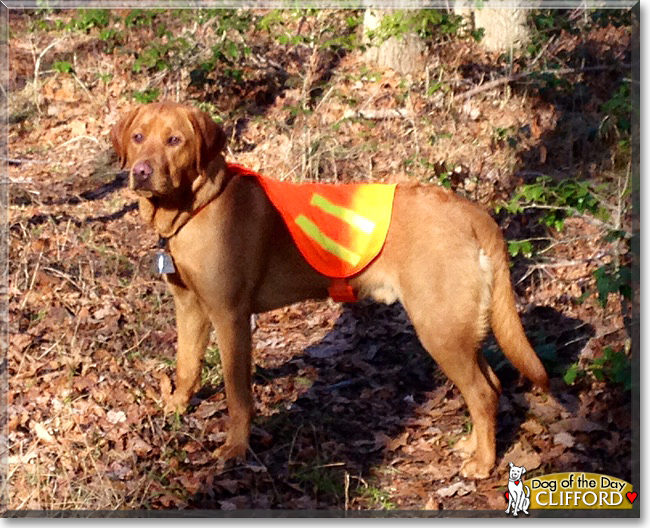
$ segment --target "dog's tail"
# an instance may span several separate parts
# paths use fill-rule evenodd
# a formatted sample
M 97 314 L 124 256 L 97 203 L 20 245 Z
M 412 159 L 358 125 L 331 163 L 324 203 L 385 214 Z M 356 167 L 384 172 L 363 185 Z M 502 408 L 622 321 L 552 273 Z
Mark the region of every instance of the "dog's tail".
M 514 293 L 512 288 L 509 267 L 506 245 L 500 230 L 496 224 L 488 214 L 484 212 L 485 218 L 481 215 L 474 224 L 474 228 L 477 233 L 480 244 L 490 259 L 492 270 L 492 294 L 490 316 L 490 325 L 497 340 L 505 355 L 524 376 L 543 389 L 547 391 L 549 382 L 547 372 L 529 342 L 524 332 L 522 324 L 516 309 Z

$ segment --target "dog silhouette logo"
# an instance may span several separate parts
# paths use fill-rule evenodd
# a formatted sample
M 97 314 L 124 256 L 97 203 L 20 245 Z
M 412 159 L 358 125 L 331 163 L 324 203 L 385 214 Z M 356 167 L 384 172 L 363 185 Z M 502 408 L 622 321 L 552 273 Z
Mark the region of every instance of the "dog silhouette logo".
M 529 516 L 528 510 L 530 503 L 530 491 L 529 487 L 523 484 L 522 476 L 526 473 L 526 468 L 517 466 L 510 462 L 509 467 L 508 490 L 505 494 L 508 501 L 508 506 L 504 513 L 508 514 L 512 511 L 512 515 L 516 517 L 520 511 Z

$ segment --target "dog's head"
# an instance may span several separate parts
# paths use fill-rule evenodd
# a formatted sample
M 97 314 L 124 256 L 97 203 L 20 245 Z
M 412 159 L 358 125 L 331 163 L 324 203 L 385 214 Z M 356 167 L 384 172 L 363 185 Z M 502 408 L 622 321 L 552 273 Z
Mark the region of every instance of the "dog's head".
M 511 462 L 509 462 L 509 479 L 512 480 L 519 480 L 526 471 L 525 467 L 520 467 L 515 465 Z
M 123 167 L 130 167 L 129 187 L 144 197 L 151 198 L 178 195 L 179 190 L 194 189 L 207 177 L 210 164 L 220 157 L 226 140 L 223 130 L 208 114 L 192 107 L 172 102 L 150 103 L 136 108 L 121 118 L 111 131 L 112 143 Z

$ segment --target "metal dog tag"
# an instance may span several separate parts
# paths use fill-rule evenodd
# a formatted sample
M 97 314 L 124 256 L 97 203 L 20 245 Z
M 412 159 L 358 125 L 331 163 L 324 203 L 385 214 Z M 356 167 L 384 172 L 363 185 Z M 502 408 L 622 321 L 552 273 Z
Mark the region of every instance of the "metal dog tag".
M 154 260 L 153 264 L 154 272 L 158 274 L 170 274 L 175 273 L 175 268 L 172 257 L 169 253 L 163 252 L 157 252 L 154 256 Z

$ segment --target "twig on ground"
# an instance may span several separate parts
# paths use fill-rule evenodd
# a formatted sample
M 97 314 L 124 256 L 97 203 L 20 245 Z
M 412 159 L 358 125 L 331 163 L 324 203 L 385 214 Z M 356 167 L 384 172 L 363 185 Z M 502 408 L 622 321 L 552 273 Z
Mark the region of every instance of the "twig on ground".
M 39 83 L 39 77 L 41 61 L 47 52 L 56 45 L 66 39 L 66 36 L 61 38 L 57 39 L 52 42 L 40 52 L 39 56 L 36 58 L 34 70 L 34 78 L 33 83 L 35 102 L 37 110 L 40 114 L 41 110 L 40 108 Z
M 76 74 L 73 74 L 73 77 L 75 80 L 80 86 L 86 94 L 91 102 L 93 101 L 93 98 L 90 92 L 83 82 L 82 82 Z
M 405 109 L 378 109 L 374 110 L 370 109 L 367 110 L 361 109 L 359 110 L 347 110 L 344 117 L 347 118 L 359 117 L 365 119 L 376 119 L 374 120 L 393 119 L 400 118 L 412 120 L 414 115 Z
M 86 139 L 90 140 L 94 142 L 98 145 L 101 144 L 99 140 L 93 136 L 84 135 L 80 135 L 73 138 L 55 147 L 55 149 L 63 148 L 64 147 L 71 143 L 85 139 Z
M 47 160 L 38 160 L 18 158 L 14 158 L 0 157 L 0 161 L 2 161 L 10 165 L 20 165 L 25 163 L 44 164 L 52 163 Z
M 500 78 L 486 83 L 467 91 L 454 96 L 454 100 L 463 100 L 471 97 L 479 93 L 481 93 L 511 82 L 514 82 L 534 74 L 551 74 L 562 75 L 566 74 L 609 70 L 618 67 L 625 67 L 630 65 L 623 64 L 616 66 L 598 66 L 575 68 L 570 68 L 552 69 L 537 71 L 527 71 L 522 73 L 509 75 Z

